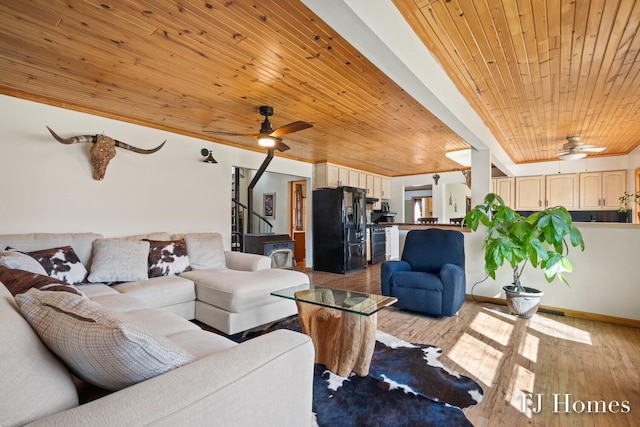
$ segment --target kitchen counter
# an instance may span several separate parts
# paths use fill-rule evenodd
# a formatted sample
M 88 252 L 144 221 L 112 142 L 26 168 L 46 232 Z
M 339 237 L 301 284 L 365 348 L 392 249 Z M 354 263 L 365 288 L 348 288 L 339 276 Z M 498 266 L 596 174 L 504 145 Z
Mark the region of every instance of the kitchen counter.
M 458 225 L 441 223 L 443 224 L 430 224 L 408 223 L 400 223 L 395 222 L 391 223 L 381 223 L 377 225 L 384 226 L 391 226 L 393 225 L 398 226 L 399 230 L 411 230 L 415 229 L 417 230 L 433 228 L 451 229 L 455 229 L 464 232 L 471 232 L 470 228 L 466 227 L 462 227 Z

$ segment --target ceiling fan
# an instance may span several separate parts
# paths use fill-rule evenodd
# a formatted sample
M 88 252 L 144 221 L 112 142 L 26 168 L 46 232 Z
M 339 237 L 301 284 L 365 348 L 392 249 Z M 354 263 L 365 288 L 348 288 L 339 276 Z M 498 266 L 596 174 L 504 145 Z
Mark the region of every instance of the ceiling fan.
M 594 152 L 600 152 L 606 149 L 606 147 L 600 147 L 593 145 L 585 144 L 579 140 L 579 136 L 572 136 L 567 138 L 567 142 L 563 145 L 562 149 L 563 150 L 556 154 L 559 159 L 564 160 L 574 160 L 583 158 L 587 156 L 587 153 Z
M 261 125 L 259 133 L 251 134 L 242 134 L 238 133 L 213 131 L 204 129 L 204 132 L 220 135 L 233 136 L 246 136 L 256 138 L 259 145 L 270 148 L 275 147 L 280 153 L 291 148 L 283 142 L 282 135 L 292 133 L 312 127 L 313 125 L 307 122 L 301 121 L 293 122 L 275 129 L 273 129 L 268 117 L 273 115 L 273 107 L 269 106 L 259 106 L 259 112 L 265 118 Z

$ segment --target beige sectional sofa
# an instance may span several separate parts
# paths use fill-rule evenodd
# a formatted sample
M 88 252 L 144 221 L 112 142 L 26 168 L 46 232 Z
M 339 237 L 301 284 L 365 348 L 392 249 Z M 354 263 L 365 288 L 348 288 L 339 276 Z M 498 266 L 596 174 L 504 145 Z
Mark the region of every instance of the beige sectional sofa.
M 222 237 L 217 233 L 197 233 L 174 236 L 164 232 L 130 236 L 118 239 L 166 241 L 193 236 L 203 236 L 213 242 L 207 249 L 214 252 L 215 263 L 203 263 L 194 256 L 194 264 L 203 267 L 211 266 L 216 268 L 196 269 L 176 275 L 161 276 L 148 279 L 121 283 L 111 286 L 115 291 L 142 298 L 152 307 L 171 312 L 188 320 L 196 319 L 226 334 L 231 335 L 296 314 L 295 302 L 269 295 L 273 291 L 309 283 L 308 276 L 301 272 L 281 269 L 271 269 L 271 260 L 265 256 L 223 250 Z M 84 266 L 93 274 L 93 247 L 95 242 L 105 240 L 102 235 L 95 233 L 33 233 L 29 234 L 10 234 L 0 235 L 0 251 L 8 247 L 27 252 L 43 249 L 71 246 Z M 83 290 L 96 284 L 80 285 Z
M 225 266 L 210 270 L 195 270 L 176 276 L 171 275 L 112 285 L 97 283 L 77 285 L 84 295 L 34 290 L 14 296 L 0 282 L 0 377 L 3 381 L 0 397 L 0 426 L 26 425 L 92 426 L 139 425 L 301 426 L 311 424 L 312 382 L 314 354 L 313 345 L 306 335 L 290 331 L 275 331 L 238 344 L 221 335 L 204 331 L 187 319 L 198 318 L 216 328 L 231 333 L 284 317 L 295 311 L 268 297 L 271 289 L 305 283 L 306 275 L 294 271 L 270 269 L 265 257 L 230 252 L 217 255 L 224 258 Z M 101 322 L 102 310 L 125 324 L 131 323 L 153 339 L 183 356 L 179 365 L 161 374 L 131 385 L 116 386 L 103 396 L 85 403 L 86 397 L 82 395 L 87 380 L 81 372 L 91 372 L 91 367 L 78 370 L 76 364 L 85 362 L 57 357 L 44 343 L 51 347 L 49 334 L 60 336 L 64 324 L 58 317 L 81 321 L 91 327 Z M 0 251 L 8 246 L 24 252 L 70 245 L 91 273 L 93 246 L 102 236 L 92 233 L 73 234 L 40 234 L 0 235 Z M 83 304 L 99 311 L 98 321 L 88 321 L 89 316 L 65 313 L 67 305 L 74 310 Z M 33 302 L 49 316 L 39 320 L 44 328 L 24 312 Z M 134 240 L 144 237 L 156 240 L 172 237 L 162 233 L 146 236 L 135 236 Z M 37 299 L 43 296 L 58 300 L 42 302 Z M 85 381 L 72 377 L 71 371 Z

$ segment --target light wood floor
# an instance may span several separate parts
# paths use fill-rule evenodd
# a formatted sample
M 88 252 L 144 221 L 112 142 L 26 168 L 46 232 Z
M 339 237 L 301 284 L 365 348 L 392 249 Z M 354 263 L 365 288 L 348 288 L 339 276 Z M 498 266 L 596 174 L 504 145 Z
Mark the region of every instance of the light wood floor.
M 588 320 L 543 314 L 537 314 L 527 321 L 510 315 L 506 307 L 467 300 L 456 317 L 434 318 L 390 307 L 378 312 L 378 329 L 394 335 L 406 341 L 429 344 L 442 348 L 441 363 L 477 381 L 483 387 L 485 395 L 482 403 L 464 411 L 474 426 L 608 426 L 640 426 L 640 329 Z M 380 264 L 344 275 L 304 270 L 311 278 L 311 283 L 352 290 L 380 293 Z M 539 413 L 531 412 L 536 406 L 539 394 L 542 408 Z M 530 399 L 523 402 L 526 394 L 533 395 L 534 403 Z M 565 404 L 569 400 L 568 413 Z

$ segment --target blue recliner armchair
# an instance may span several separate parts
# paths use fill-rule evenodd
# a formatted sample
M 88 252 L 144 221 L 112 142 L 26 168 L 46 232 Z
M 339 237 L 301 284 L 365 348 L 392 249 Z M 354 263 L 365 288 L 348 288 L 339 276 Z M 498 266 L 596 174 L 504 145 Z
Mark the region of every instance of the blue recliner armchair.
M 407 233 L 401 261 L 383 261 L 381 268 L 381 286 L 383 295 L 396 297 L 399 301 L 394 305 L 400 308 L 424 313 L 436 316 L 454 316 L 465 301 L 466 287 L 464 236 L 460 231 L 433 228 L 424 230 L 412 230 Z

